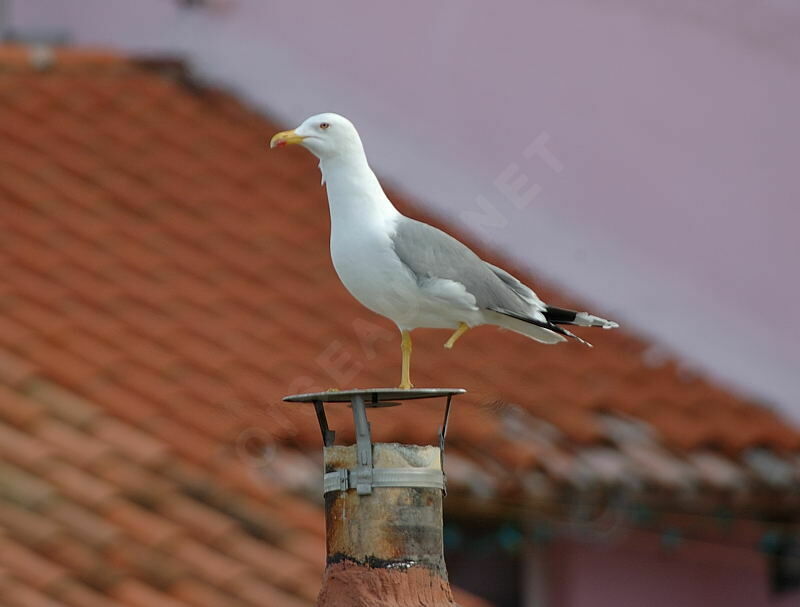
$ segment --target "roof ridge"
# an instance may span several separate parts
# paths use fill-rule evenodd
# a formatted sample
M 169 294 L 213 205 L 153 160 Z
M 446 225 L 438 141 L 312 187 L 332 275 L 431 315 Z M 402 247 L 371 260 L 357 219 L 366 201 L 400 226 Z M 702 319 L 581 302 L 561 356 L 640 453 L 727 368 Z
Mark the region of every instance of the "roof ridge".
M 15 43 L 0 44 L 0 70 L 43 70 L 55 67 L 73 69 L 91 67 L 116 67 L 133 64 L 131 59 L 109 48 L 101 47 L 84 47 L 62 46 L 34 43 L 27 44 Z

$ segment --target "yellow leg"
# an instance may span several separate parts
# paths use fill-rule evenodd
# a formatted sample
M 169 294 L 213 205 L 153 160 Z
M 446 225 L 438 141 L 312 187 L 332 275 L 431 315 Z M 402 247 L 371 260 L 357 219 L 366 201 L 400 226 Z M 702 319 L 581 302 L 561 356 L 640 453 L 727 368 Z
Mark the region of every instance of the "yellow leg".
M 413 388 L 410 377 L 410 363 L 412 348 L 411 332 L 403 330 L 401 334 L 402 367 L 400 389 L 409 389 Z
M 457 329 L 451 336 L 443 346 L 447 349 L 451 349 L 456 342 L 469 328 L 469 326 L 462 322 Z

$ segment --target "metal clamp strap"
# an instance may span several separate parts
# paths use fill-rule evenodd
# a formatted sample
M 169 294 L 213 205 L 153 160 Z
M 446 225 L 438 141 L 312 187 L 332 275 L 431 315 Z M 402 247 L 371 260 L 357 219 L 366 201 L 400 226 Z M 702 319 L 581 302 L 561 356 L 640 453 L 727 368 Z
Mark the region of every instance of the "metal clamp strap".
M 443 490 L 445 485 L 444 476 L 442 470 L 427 468 L 372 468 L 372 488 L 386 487 L 431 488 Z M 324 494 L 333 491 L 344 491 L 357 487 L 356 477 L 356 469 L 340 469 L 335 471 L 329 472 L 324 475 Z

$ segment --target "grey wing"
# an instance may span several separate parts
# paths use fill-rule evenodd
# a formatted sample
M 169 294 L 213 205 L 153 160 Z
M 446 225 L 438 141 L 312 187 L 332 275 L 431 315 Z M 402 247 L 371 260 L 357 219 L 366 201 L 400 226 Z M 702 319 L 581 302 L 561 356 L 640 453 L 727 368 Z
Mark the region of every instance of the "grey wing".
M 404 217 L 398 222 L 393 239 L 394 250 L 403 263 L 412 273 L 420 286 L 429 290 L 435 295 L 444 294 L 454 299 L 458 297 L 457 288 L 448 288 L 454 283 L 469 295 L 474 307 L 481 309 L 504 310 L 526 316 L 531 313 L 530 304 L 527 300 L 527 293 L 534 294 L 511 275 L 485 262 L 466 246 L 444 232 L 427 224 Z M 464 303 L 463 297 L 459 303 Z
M 524 284 L 511 274 L 504 270 L 487 262 L 484 262 L 500 279 L 522 299 L 539 310 L 544 312 L 548 307 L 537 295 L 533 290 Z

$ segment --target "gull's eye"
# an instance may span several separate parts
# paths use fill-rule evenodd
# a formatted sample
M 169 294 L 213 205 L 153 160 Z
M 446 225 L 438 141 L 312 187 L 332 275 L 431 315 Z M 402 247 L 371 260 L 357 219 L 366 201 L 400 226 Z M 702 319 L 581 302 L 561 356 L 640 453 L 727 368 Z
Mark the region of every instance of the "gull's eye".
M 322 123 L 320 123 L 319 128 L 323 130 L 326 130 L 330 128 L 330 123 L 324 122 Z

